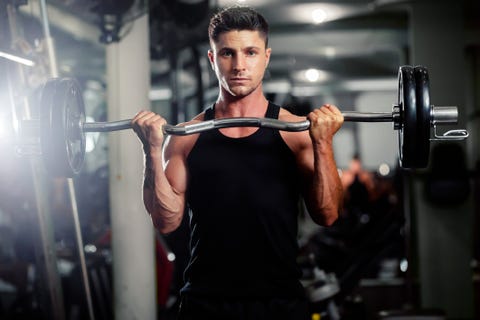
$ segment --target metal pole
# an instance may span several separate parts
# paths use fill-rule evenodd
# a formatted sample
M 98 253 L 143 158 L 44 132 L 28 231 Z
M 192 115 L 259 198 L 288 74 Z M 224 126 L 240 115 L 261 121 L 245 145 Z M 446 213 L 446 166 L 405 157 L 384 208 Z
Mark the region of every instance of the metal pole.
M 58 70 L 56 61 L 56 57 L 54 47 L 53 39 L 51 36 L 49 24 L 48 20 L 48 16 L 46 4 L 46 0 L 39 0 L 42 24 L 44 35 L 44 41 L 46 46 L 48 58 L 50 69 L 50 77 L 58 77 Z
M 45 191 L 45 177 L 40 165 L 36 159 L 31 159 L 30 163 L 32 176 L 32 183 L 35 195 L 36 215 L 38 226 L 38 233 L 39 241 L 34 243 L 37 266 L 40 276 L 44 277 L 40 284 L 41 289 L 47 288 L 48 294 L 48 298 L 44 298 L 43 290 L 41 292 L 40 301 L 47 304 L 42 306 L 46 311 L 46 316 L 56 320 L 61 320 L 65 319 L 65 314 L 61 284 L 57 269 L 57 265 L 52 224 L 49 213 L 48 195 Z M 14 6 L 10 4 L 6 6 L 12 46 L 21 37 L 18 31 L 16 20 L 17 11 Z M 26 81 L 22 65 L 17 65 L 15 74 L 18 86 L 27 86 Z M 31 115 L 28 98 L 24 97 L 20 102 L 25 119 L 31 119 Z M 9 73 L 9 92 L 14 90 Z
M 80 262 L 82 278 L 89 315 L 90 320 L 94 320 L 95 318 L 91 293 L 86 265 L 82 235 L 77 204 L 73 179 L 68 178 L 67 183 L 70 200 L 71 208 L 75 231 L 77 248 Z M 58 77 L 58 70 L 56 62 L 56 57 L 53 39 L 51 36 L 50 32 L 47 9 L 46 2 L 45 0 L 39 0 L 43 30 L 44 30 L 45 42 L 50 65 L 50 75 L 53 77 Z

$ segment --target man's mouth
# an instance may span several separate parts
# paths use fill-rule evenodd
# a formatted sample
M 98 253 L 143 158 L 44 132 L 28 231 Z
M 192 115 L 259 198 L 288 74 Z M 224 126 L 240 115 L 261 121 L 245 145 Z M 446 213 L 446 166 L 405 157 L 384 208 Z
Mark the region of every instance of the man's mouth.
M 247 81 L 250 79 L 246 77 L 233 77 L 229 79 L 234 82 L 242 82 Z

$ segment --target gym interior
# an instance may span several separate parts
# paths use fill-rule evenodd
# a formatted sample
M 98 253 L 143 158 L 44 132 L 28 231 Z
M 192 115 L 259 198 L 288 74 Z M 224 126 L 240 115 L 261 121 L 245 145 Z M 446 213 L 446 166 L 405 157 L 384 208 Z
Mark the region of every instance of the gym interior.
M 219 87 L 208 60 L 208 19 L 217 9 L 237 4 L 251 6 L 263 14 L 270 24 L 269 44 L 273 53 L 262 85 L 268 99 L 302 116 L 325 103 L 335 103 L 341 110 L 367 113 L 386 112 L 395 115 L 403 87 L 398 76 L 400 66 L 422 66 L 428 70 L 429 120 L 424 124 L 400 120 L 400 125 L 427 126 L 431 136 L 421 144 L 413 132 L 396 128 L 395 119 L 383 122 L 347 121 L 334 138 L 335 159 L 345 192 L 345 204 L 339 218 L 330 228 L 314 225 L 303 207 L 299 216 L 299 265 L 314 319 L 450 319 L 467 320 L 480 319 L 480 161 L 478 124 L 480 111 L 480 2 L 473 0 L 348 0 L 326 1 L 302 0 L 116 0 L 0 0 L 0 258 L 0 319 L 175 319 L 184 270 L 189 258 L 189 225 L 186 217 L 178 230 L 164 236 L 155 230 L 142 202 L 143 155 L 140 143 L 131 129 L 114 132 L 81 132 L 80 137 L 60 136 L 69 147 L 68 161 L 49 164 L 42 132 L 48 129 L 57 137 L 69 121 L 60 119 L 55 123 L 41 120 L 40 101 L 49 78 L 74 78 L 84 105 L 85 122 L 101 122 L 128 119 L 141 109 L 150 109 L 164 116 L 171 125 L 185 122 L 215 102 Z M 433 122 L 435 106 L 456 106 L 455 123 Z M 426 165 L 402 167 L 401 155 L 408 143 L 412 146 L 408 158 L 428 157 Z M 51 107 L 62 108 L 60 100 Z

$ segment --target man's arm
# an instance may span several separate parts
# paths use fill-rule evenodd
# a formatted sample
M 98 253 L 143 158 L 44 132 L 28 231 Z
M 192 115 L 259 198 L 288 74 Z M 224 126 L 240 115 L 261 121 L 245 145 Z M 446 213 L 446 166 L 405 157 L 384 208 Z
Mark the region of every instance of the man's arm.
M 308 115 L 311 125 L 309 130 L 309 134 L 305 133 L 289 134 L 290 138 L 285 139 L 296 155 L 298 164 L 303 177 L 303 191 L 305 203 L 309 213 L 313 220 L 318 224 L 327 226 L 332 224 L 337 218 L 343 202 L 343 189 L 335 161 L 333 151 L 333 137 L 343 123 L 343 116 L 337 108 L 329 105 L 324 106 L 315 110 Z
M 160 150 L 152 150 L 147 154 L 145 154 L 145 170 L 144 175 L 143 198 L 146 209 L 150 214 L 154 225 L 161 233 L 168 233 L 174 231 L 181 223 L 185 207 L 185 196 L 187 176 L 183 157 L 171 149 L 175 149 L 167 139 L 164 151 Z
M 185 164 L 184 141 L 178 141 L 182 139 L 164 139 L 162 131 L 162 127 L 166 122 L 163 118 L 151 112 L 143 111 L 136 115 L 132 121 L 133 127 L 143 145 L 145 157 L 145 170 L 144 175 L 143 198 L 145 207 L 150 214 L 154 225 L 161 233 L 168 233 L 174 231 L 181 223 L 185 206 L 185 195 L 187 183 L 187 172 Z
M 313 174 L 311 179 L 309 188 L 305 193 L 307 207 L 313 220 L 317 223 L 323 225 L 331 225 L 337 218 L 343 202 L 343 189 L 335 161 L 333 151 L 333 137 L 342 125 L 344 120 L 342 115 L 338 108 L 332 105 L 325 105 L 311 112 L 308 117 L 311 123 L 309 133 L 311 140 L 313 152 Z
M 316 143 L 314 141 L 312 146 L 313 152 L 313 171 L 310 178 L 307 178 L 307 185 L 304 194 L 305 202 L 308 210 L 313 220 L 318 224 L 327 226 L 332 224 L 338 217 L 343 201 L 343 189 L 334 158 L 331 143 L 325 142 Z

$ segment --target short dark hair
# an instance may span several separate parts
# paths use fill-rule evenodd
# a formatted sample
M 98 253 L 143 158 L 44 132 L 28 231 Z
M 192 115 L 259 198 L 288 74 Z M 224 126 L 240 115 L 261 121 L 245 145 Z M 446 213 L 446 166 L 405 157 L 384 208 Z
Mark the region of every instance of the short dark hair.
M 212 41 L 217 42 L 220 34 L 234 30 L 247 30 L 258 31 L 265 39 L 265 45 L 268 46 L 268 37 L 269 27 L 265 18 L 259 13 L 250 7 L 242 6 L 232 6 L 234 7 L 229 7 L 222 10 L 217 13 L 211 18 L 208 29 L 209 39 Z

